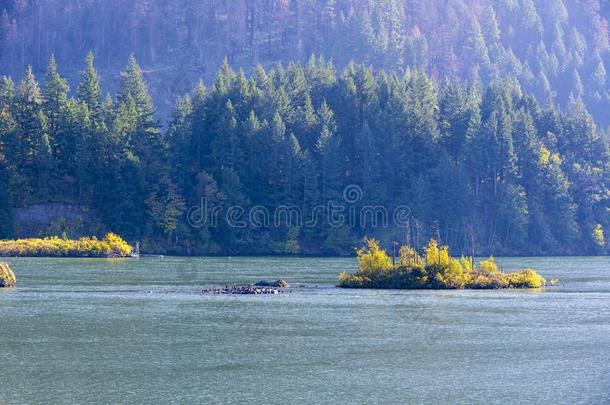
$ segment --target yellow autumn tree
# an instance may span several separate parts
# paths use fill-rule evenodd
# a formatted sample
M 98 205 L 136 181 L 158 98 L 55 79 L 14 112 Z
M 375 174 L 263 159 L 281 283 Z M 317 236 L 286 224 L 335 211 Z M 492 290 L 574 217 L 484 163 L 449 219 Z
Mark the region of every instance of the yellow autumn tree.
M 357 250 L 359 274 L 365 275 L 380 271 L 386 271 L 392 267 L 391 260 L 387 254 L 380 246 L 378 241 L 374 239 L 366 239 L 363 247 Z

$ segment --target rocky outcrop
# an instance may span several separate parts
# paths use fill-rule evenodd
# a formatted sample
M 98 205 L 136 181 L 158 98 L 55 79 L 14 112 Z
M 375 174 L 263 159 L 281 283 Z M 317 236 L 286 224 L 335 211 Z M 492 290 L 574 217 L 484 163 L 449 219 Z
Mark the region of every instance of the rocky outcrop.
M 0 263 L 0 288 L 7 288 L 16 286 L 16 279 L 15 275 L 8 265 L 8 264 L 4 263 Z
M 52 203 L 36 204 L 14 208 L 14 219 L 16 236 L 21 237 L 33 237 L 41 234 L 48 235 L 60 235 L 66 231 L 71 236 L 77 236 L 94 233 L 93 225 L 95 218 L 89 207 L 77 204 L 52 202 Z
M 274 294 L 280 294 L 280 291 L 274 288 L 251 286 L 252 285 L 240 286 L 234 285 L 229 287 L 228 285 L 223 288 L 213 288 L 205 289 L 201 291 L 202 294 L 217 295 L 256 295 L 261 294 L 265 295 Z
M 255 286 L 264 287 L 286 288 L 289 288 L 289 284 L 284 280 L 282 279 L 281 279 L 273 281 L 274 280 L 261 280 L 256 283 Z

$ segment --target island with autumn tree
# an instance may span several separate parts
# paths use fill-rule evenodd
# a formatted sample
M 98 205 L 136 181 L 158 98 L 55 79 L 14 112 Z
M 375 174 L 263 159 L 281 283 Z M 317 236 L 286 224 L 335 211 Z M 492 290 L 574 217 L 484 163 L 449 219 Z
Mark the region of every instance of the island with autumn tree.
M 381 247 L 378 241 L 373 239 L 365 239 L 364 246 L 357 251 L 358 259 L 358 269 L 355 274 L 341 273 L 339 277 L 339 287 L 348 288 L 403 289 L 488 289 L 511 288 L 539 288 L 547 285 L 547 281 L 533 269 L 527 268 L 511 273 L 502 272 L 493 257 L 476 264 L 473 257 L 467 257 L 455 258 L 450 256 L 448 246 L 440 246 L 436 240 L 430 240 L 421 256 L 416 249 L 406 245 L 401 247 L 399 263 L 395 263 Z M 553 279 L 552 284 L 557 283 Z

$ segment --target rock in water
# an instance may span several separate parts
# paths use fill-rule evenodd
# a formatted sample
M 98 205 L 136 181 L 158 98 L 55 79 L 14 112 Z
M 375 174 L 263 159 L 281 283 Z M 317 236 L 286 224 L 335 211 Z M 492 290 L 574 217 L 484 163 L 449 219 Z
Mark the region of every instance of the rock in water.
M 274 280 L 261 280 L 255 284 L 256 286 L 265 287 L 287 288 L 289 287 L 289 285 L 285 280 L 281 279 L 273 281 Z
M 8 264 L 4 263 L 0 263 L 0 288 L 16 287 L 16 279 L 15 275 L 8 265 Z
M 202 290 L 201 293 L 207 295 L 251 295 L 265 294 L 263 295 L 272 294 L 278 294 L 281 292 L 275 288 L 265 287 L 258 287 L 250 285 L 242 286 L 232 285 L 234 286 L 226 286 L 223 288 L 211 288 Z

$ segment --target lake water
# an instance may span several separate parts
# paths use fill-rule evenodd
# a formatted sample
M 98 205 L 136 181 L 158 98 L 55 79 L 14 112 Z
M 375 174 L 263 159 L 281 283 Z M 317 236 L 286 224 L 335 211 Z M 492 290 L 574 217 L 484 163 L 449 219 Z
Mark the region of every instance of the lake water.
M 540 403 L 593 404 L 610 403 L 610 258 L 500 258 L 505 271 L 531 265 L 548 278 L 557 277 L 562 285 L 537 291 L 395 291 L 341 290 L 333 287 L 340 270 L 355 270 L 355 259 L 283 258 L 145 258 L 124 260 L 6 258 L 18 277 L 18 289 L 0 291 L 0 403 L 330 403 Z M 204 296 L 192 293 L 206 286 L 254 282 L 262 278 L 281 278 L 319 288 L 300 288 L 289 294 L 270 296 Z

